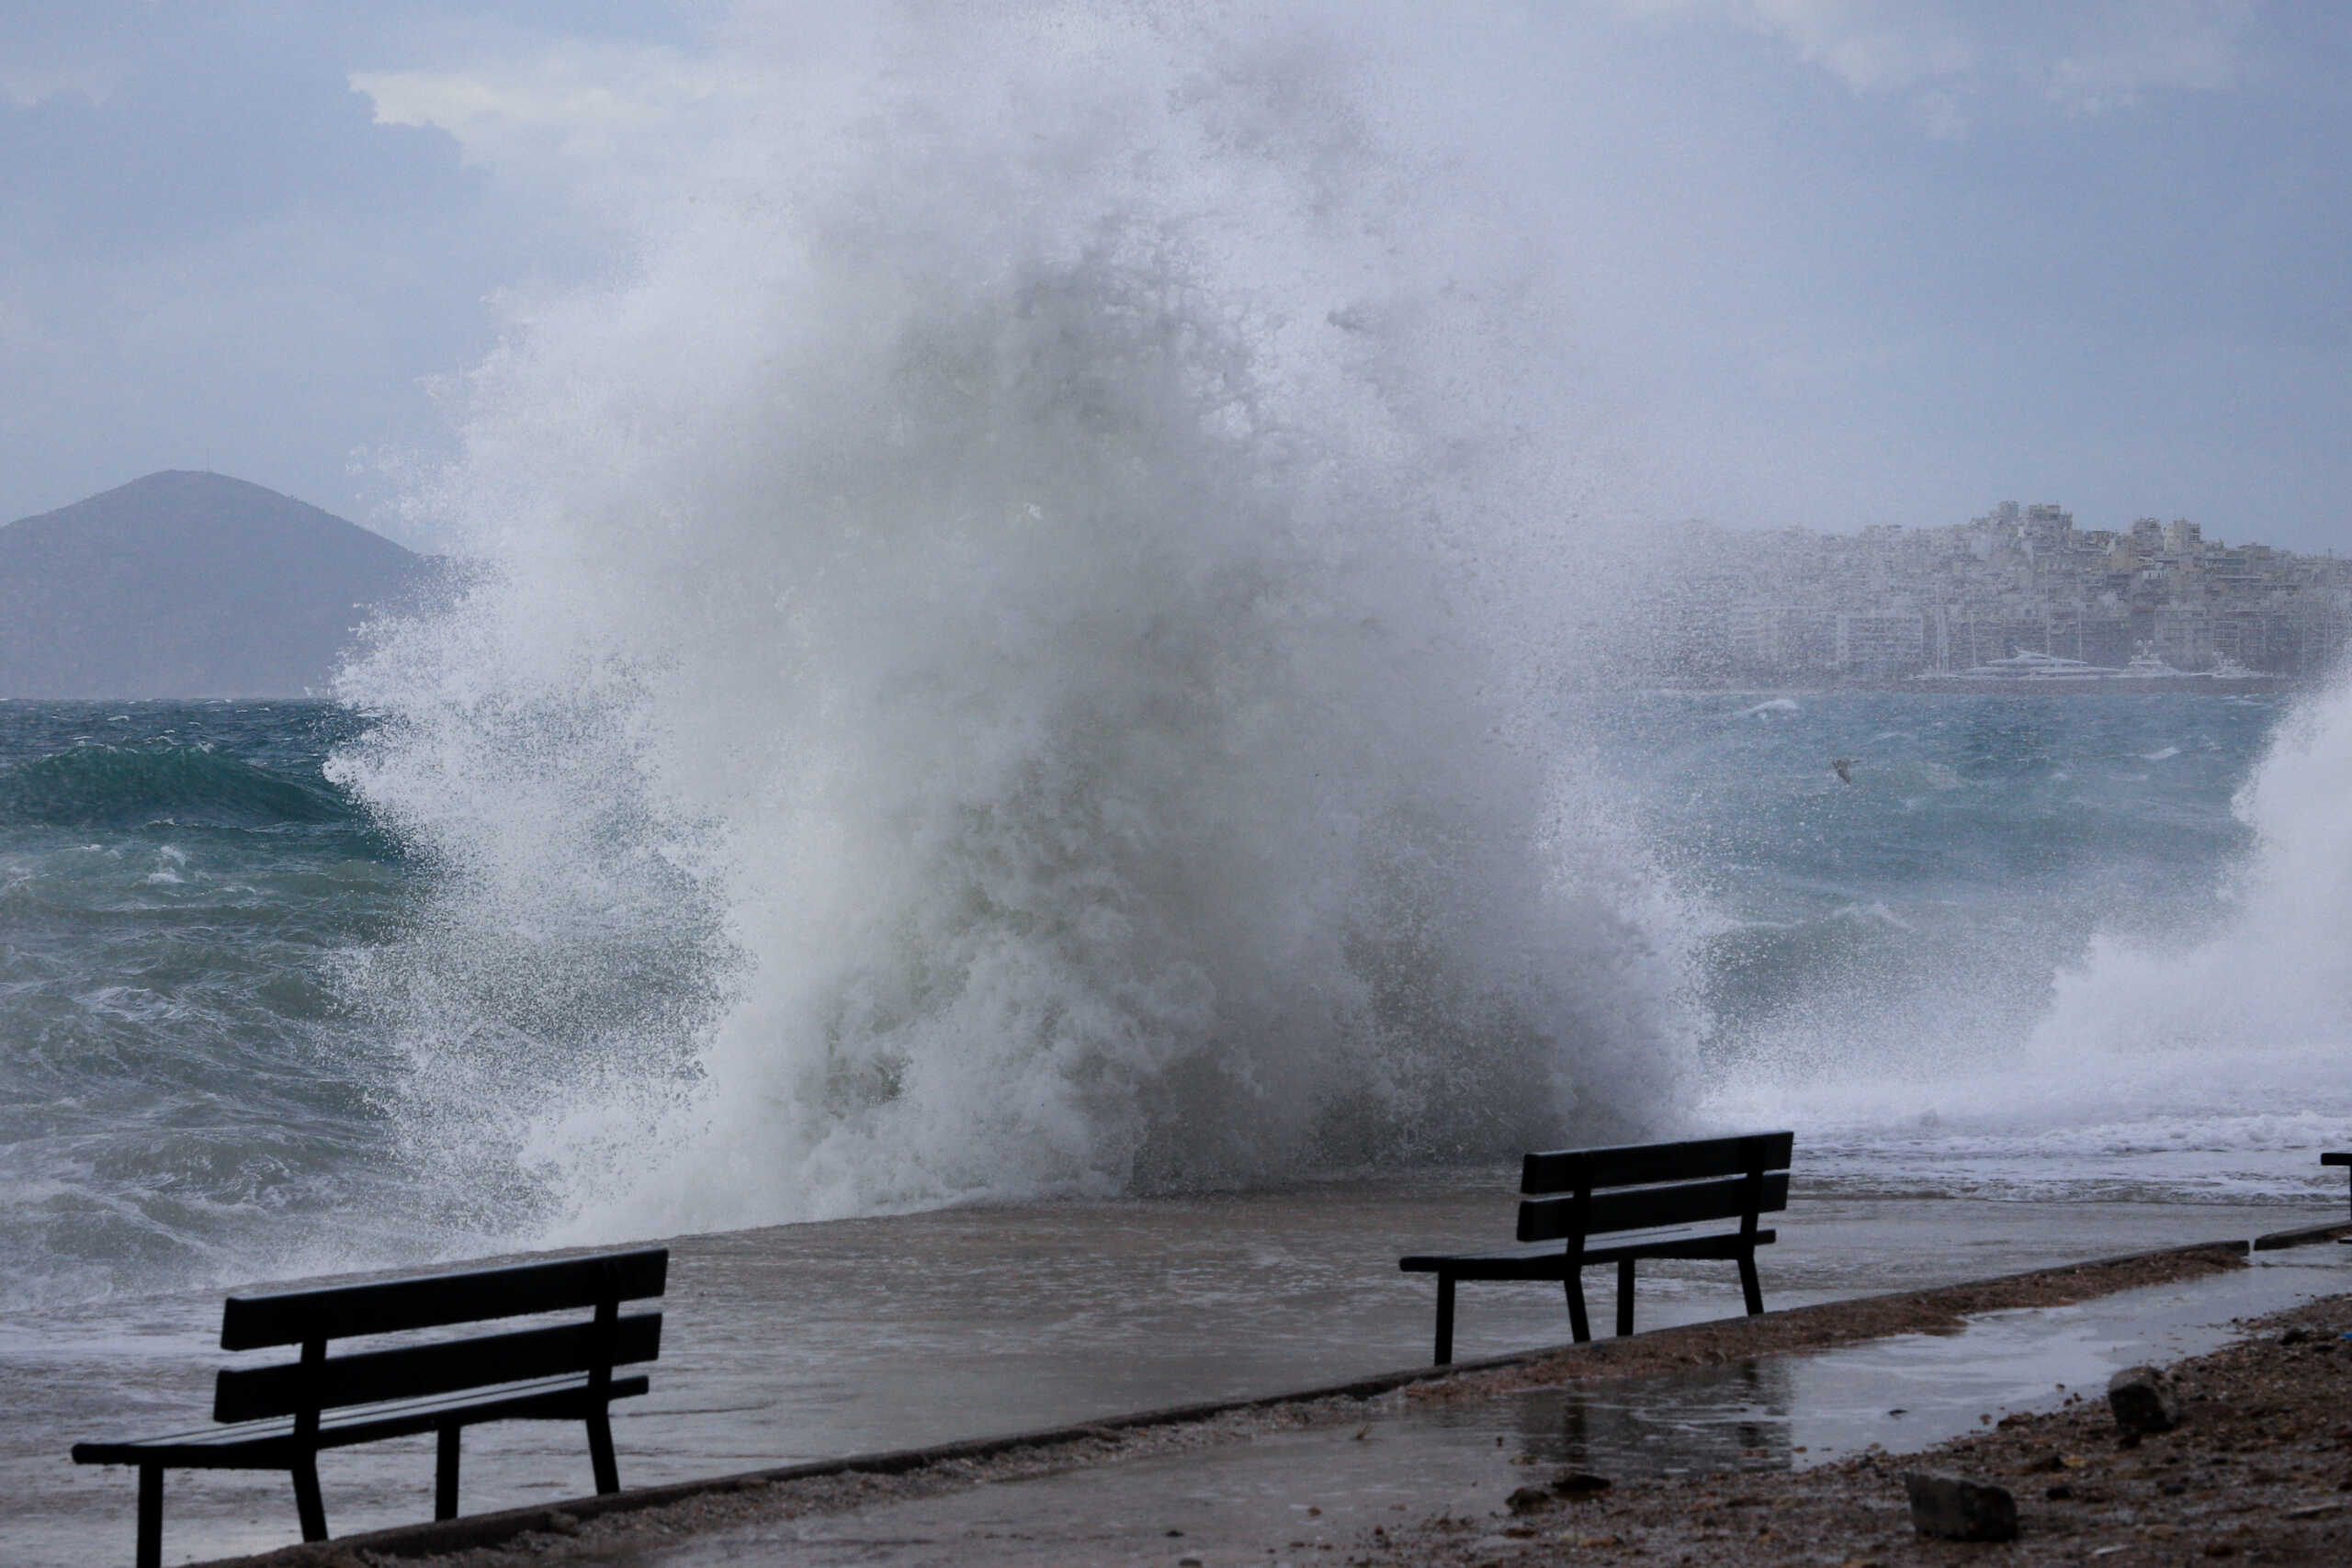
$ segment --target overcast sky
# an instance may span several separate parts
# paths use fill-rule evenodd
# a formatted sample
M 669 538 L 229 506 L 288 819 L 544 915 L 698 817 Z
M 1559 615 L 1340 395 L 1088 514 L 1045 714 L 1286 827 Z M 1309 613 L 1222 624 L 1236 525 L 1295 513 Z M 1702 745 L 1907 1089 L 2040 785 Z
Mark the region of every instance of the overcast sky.
M 1567 0 L 1462 9 L 1456 51 L 1429 63 L 1434 87 L 1465 104 L 1460 135 L 1523 192 L 1525 222 L 1572 277 L 1577 335 L 1637 454 L 1647 509 L 1747 525 L 1957 523 L 2003 499 L 2064 501 L 2085 527 L 2187 514 L 2215 536 L 2352 550 L 2352 6 L 2220 0 Z M 720 5 L 646 0 L 516 4 L 0 0 L 0 519 L 46 510 L 160 468 L 213 468 L 374 522 L 407 465 L 431 460 L 448 439 L 433 388 L 490 348 L 506 299 L 628 265 L 627 185 L 729 112 Z

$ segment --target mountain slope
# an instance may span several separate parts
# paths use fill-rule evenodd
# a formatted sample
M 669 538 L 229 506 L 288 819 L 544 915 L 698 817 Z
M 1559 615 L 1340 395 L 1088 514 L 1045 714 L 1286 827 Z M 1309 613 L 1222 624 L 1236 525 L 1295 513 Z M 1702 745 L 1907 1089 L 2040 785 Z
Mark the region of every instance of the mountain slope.
M 0 526 L 0 697 L 87 698 L 285 696 L 322 690 L 368 608 L 406 600 L 424 588 L 433 562 L 322 510 L 245 481 L 209 473 L 165 470 L 47 513 Z

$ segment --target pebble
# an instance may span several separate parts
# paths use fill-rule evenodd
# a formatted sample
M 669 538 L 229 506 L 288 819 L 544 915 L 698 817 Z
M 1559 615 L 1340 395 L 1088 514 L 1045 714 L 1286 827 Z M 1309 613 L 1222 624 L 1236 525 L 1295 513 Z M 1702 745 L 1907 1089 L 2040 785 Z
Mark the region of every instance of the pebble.
M 1903 1476 L 1914 1527 L 1919 1534 L 1948 1540 L 1996 1541 L 2015 1539 L 2018 1531 L 2014 1496 L 2004 1487 L 1956 1475 L 1911 1471 Z
M 2109 1405 L 2119 1428 L 2129 1437 L 2168 1432 L 2180 1424 L 2181 1409 L 2178 1393 L 2168 1374 L 2149 1366 L 2124 1368 L 2110 1379 L 2108 1390 Z

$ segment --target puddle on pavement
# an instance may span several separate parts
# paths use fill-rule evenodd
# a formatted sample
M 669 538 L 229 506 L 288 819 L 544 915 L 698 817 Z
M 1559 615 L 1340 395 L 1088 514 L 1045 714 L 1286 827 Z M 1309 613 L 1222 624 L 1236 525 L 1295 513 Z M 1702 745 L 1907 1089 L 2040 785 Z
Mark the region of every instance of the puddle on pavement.
M 811 1565 L 1086 1562 L 1220 1565 L 1318 1561 L 1377 1524 L 1446 1509 L 1473 1517 L 1496 1514 L 1511 1489 L 1567 1467 L 1617 1478 L 1715 1470 L 1776 1472 L 1824 1463 L 1878 1444 L 1901 1451 L 1933 1444 L 2007 1412 L 2052 1409 L 2074 1393 L 2099 1399 L 2113 1370 L 2202 1353 L 2235 1337 L 2234 1322 L 2348 1288 L 2352 1258 L 2338 1247 L 2264 1256 L 2244 1271 L 2063 1307 L 1988 1314 L 1952 1335 L 1906 1335 L 1841 1348 L 1584 1388 L 1534 1391 L 1466 1407 L 1430 1406 L 1396 1395 L 1374 1403 L 1363 1425 L 1278 1433 L 1210 1450 L 1117 1463 L 858 1511 L 716 1533 L 627 1559 L 646 1568 L 700 1568 L 778 1560 Z
M 1530 1464 L 1631 1476 L 1715 1468 L 1807 1468 L 1877 1445 L 1903 1450 L 1942 1440 L 2007 1412 L 2053 1409 L 2072 1393 L 2100 1400 L 2112 1371 L 2142 1361 L 2170 1361 L 2212 1349 L 2233 1337 L 2232 1323 L 2352 1286 L 2352 1260 L 2341 1247 L 2315 1247 L 2258 1257 L 2252 1268 L 2200 1280 L 2134 1291 L 2070 1306 L 1988 1314 L 1951 1335 L 1908 1334 L 1836 1349 L 1588 1388 L 1538 1391 L 1464 1412 L 1407 1410 L 1396 1424 L 1440 1441 L 1503 1440 Z

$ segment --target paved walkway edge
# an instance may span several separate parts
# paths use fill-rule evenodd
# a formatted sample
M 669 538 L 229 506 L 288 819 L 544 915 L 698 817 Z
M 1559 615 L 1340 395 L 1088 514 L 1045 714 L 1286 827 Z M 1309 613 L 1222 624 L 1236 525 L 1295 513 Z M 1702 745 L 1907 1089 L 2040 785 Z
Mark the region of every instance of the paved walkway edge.
M 2263 1234 L 2255 1238 L 2252 1244 L 2254 1251 L 2271 1251 L 2352 1237 L 2352 1222 L 2339 1221 L 2333 1223 Z
M 364 1551 L 382 1556 L 418 1557 L 500 1545 L 527 1532 L 565 1529 L 550 1516 L 566 1515 L 571 1521 L 650 1507 L 709 1494 L 763 1488 L 775 1483 L 849 1473 L 897 1474 L 951 1461 L 991 1457 L 1023 1449 L 1052 1447 L 1116 1431 L 1193 1422 L 1231 1414 L 1333 1398 L 1370 1400 L 1408 1386 L 1463 1373 L 1520 1366 L 1578 1348 L 1557 1345 L 1488 1358 L 1398 1371 L 1305 1390 L 1165 1407 L 1016 1434 L 828 1460 L 616 1493 L 386 1529 L 187 1565 L 191 1568 L 328 1568 L 348 1552 Z M 2205 1252 L 2247 1257 L 2251 1244 L 2243 1239 L 2206 1242 L 2109 1257 L 1931 1288 L 1834 1301 L 1714 1322 L 1792 1321 L 1849 1309 L 1859 1303 L 1927 1300 L 1991 1285 Z M 1713 1325 L 1702 1322 L 1650 1331 L 1658 1337 Z

